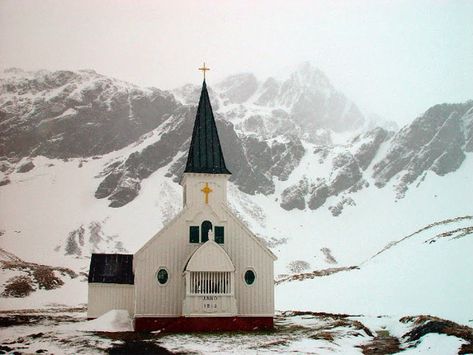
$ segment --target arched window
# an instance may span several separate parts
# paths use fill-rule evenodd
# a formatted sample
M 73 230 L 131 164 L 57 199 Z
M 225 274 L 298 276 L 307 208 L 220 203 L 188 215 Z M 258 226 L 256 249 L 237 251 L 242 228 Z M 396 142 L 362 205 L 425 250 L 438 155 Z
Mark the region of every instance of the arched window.
M 212 224 L 211 222 L 206 220 L 206 221 L 203 222 L 201 226 L 201 241 L 204 242 L 208 241 L 208 234 L 209 230 L 212 230 Z

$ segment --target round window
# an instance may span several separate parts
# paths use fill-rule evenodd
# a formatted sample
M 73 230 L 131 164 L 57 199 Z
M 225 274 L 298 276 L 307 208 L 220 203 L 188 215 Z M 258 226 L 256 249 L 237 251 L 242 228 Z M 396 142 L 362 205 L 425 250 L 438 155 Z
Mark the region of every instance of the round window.
M 253 270 L 247 270 L 244 275 L 244 278 L 247 285 L 252 285 L 254 283 L 256 276 Z
M 163 285 L 166 284 L 169 278 L 168 272 L 166 269 L 162 268 L 157 272 L 157 279 L 159 283 L 159 284 Z

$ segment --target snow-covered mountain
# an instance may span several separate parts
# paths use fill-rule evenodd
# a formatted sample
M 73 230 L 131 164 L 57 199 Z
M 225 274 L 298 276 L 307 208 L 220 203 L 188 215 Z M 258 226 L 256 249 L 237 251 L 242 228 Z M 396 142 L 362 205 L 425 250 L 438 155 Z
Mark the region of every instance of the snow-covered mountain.
M 289 132 L 301 139 L 314 143 L 331 143 L 333 133 L 351 132 L 363 126 L 366 120 L 364 116 L 356 105 L 334 88 L 325 74 L 307 62 L 296 67 L 293 72 L 284 77 L 278 79 L 271 77 L 260 83 L 252 73 L 233 75 L 216 84 L 214 91 L 214 105 L 224 118 L 234 124 L 236 130 L 246 135 L 253 135 L 267 139 L 275 138 Z M 175 90 L 176 96 L 183 102 L 189 104 L 197 102 L 201 87 L 188 85 L 182 88 Z
M 284 78 L 269 78 L 260 83 L 253 74 L 237 74 L 209 87 L 227 165 L 232 173 L 229 195 L 232 207 L 278 256 L 275 273 L 285 275 L 322 269 L 358 266 L 391 243 L 435 222 L 473 214 L 473 101 L 457 104 L 442 104 L 434 106 L 400 130 L 391 125 L 376 126 L 356 105 L 335 89 L 321 71 L 306 63 Z M 172 91 L 140 87 L 90 71 L 26 72 L 16 68 L 3 72 L 0 83 L 0 247 L 23 262 L 70 268 L 78 274 L 87 271 L 88 257 L 94 251 L 135 251 L 180 210 L 182 204 L 180 187 L 177 183 L 185 163 L 200 86 L 187 85 Z M 469 230 L 461 240 L 440 241 L 433 246 L 421 242 L 409 244 L 409 253 L 441 260 L 455 258 L 472 247 L 473 233 Z M 65 294 L 69 286 L 75 295 L 71 302 L 86 296 L 79 277 L 69 281 L 67 276 L 61 289 Z M 290 308 L 291 287 L 281 284 L 280 306 Z M 452 272 L 465 272 L 465 277 L 473 278 L 466 262 L 462 264 L 463 255 L 455 263 Z M 304 283 L 309 290 L 333 287 L 315 279 Z M 46 302 L 45 291 L 37 291 L 28 298 L 35 304 Z M 403 248 L 391 248 L 394 258 L 414 258 Z M 2 299 L 6 307 L 23 307 L 25 299 Z M 371 262 L 383 264 L 382 270 L 396 266 L 392 261 L 379 256 Z M 6 268 L 1 275 L 4 285 L 14 275 Z M 362 267 L 345 273 L 349 275 L 365 275 Z M 457 228 L 471 227 L 471 219 L 464 219 Z M 467 284 L 466 289 L 473 293 L 473 285 Z M 443 307 L 439 300 L 434 311 Z M 318 298 L 322 311 L 324 298 Z M 441 254 L 429 251 L 443 249 Z

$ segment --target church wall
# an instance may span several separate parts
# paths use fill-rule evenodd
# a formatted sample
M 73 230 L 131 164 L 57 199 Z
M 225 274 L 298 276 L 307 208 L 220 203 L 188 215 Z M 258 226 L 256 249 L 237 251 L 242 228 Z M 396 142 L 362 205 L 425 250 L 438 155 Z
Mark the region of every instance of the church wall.
M 101 316 L 111 310 L 116 309 L 123 309 L 128 311 L 130 315 L 133 315 L 134 309 L 134 285 L 122 284 L 94 283 L 88 283 L 88 303 L 87 318 L 96 318 Z
M 181 217 L 160 233 L 158 237 L 152 240 L 134 259 L 134 265 L 136 293 L 136 298 L 135 315 L 148 316 L 156 315 L 165 316 L 178 316 L 182 314 L 182 305 L 185 294 L 185 286 L 183 274 L 184 264 L 191 254 L 200 244 L 188 244 L 188 227 L 189 223 L 186 221 L 189 211 L 179 216 Z M 169 279 L 165 285 L 160 285 L 157 280 L 157 272 L 160 267 L 164 267 L 168 271 Z
M 235 294 L 237 301 L 237 306 L 239 315 L 246 316 L 272 316 L 274 313 L 274 282 L 273 259 L 249 234 L 246 228 L 236 221 L 234 216 L 228 210 L 229 217 L 224 248 L 227 252 L 235 265 Z M 245 284 L 244 273 L 249 269 L 254 270 L 256 277 L 254 284 L 250 285 Z
M 229 213 L 222 213 L 225 208 L 221 206 L 218 215 L 210 208 L 205 208 L 197 212 L 193 209 L 189 209 L 163 231 L 135 257 L 136 315 L 147 316 L 159 315 L 164 316 L 182 316 L 182 306 L 185 295 L 185 284 L 183 274 L 185 264 L 191 255 L 201 244 L 189 244 L 189 225 L 199 224 L 204 220 L 208 219 L 217 225 L 225 226 L 225 242 L 222 246 L 229 255 L 236 268 L 235 277 L 235 292 L 238 314 L 245 316 L 272 316 L 274 312 L 274 289 L 273 258 L 248 233 L 246 229 Z M 164 286 L 159 285 L 156 278 L 156 273 L 160 267 L 165 267 L 169 274 L 168 283 Z M 244 280 L 244 272 L 251 268 L 256 274 L 255 284 L 248 286 Z
M 183 203 L 188 206 L 205 206 L 205 200 L 202 190 L 205 186 L 207 182 L 212 191 L 207 198 L 210 205 L 216 205 L 227 201 L 227 185 L 228 175 L 221 175 L 194 173 L 185 173 L 182 182 L 184 196 Z
M 249 234 L 248 230 L 237 221 L 237 217 L 228 211 L 229 215 L 221 218 L 226 221 L 219 224 L 225 226 L 225 242 L 222 246 L 229 255 L 236 268 L 235 279 L 235 294 L 237 301 L 238 313 L 244 315 L 274 315 L 274 282 L 273 259 Z M 219 212 L 227 209 L 221 204 L 227 205 L 227 184 L 228 176 L 224 175 L 198 174 L 185 174 L 183 185 L 189 207 L 199 209 L 205 208 L 203 192 L 201 191 L 207 181 L 213 192 L 209 196 L 209 205 Z M 255 283 L 249 287 L 244 280 L 244 272 L 249 269 L 253 269 L 257 276 Z M 205 219 L 197 217 L 195 223 L 197 225 Z

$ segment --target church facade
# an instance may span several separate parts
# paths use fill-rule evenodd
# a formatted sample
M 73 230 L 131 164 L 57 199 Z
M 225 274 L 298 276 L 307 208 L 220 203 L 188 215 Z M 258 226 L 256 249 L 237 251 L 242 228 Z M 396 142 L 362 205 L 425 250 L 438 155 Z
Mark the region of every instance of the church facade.
M 209 97 L 204 78 L 185 170 L 180 183 L 183 189 L 183 208 L 179 214 L 133 255 L 113 254 L 93 254 L 89 271 L 88 318 L 96 318 L 113 309 L 126 309 L 134 319 L 134 330 L 196 331 L 217 330 L 242 330 L 269 329 L 273 328 L 274 304 L 274 276 L 273 267 L 275 256 L 238 218 L 227 206 L 227 184 L 231 174 L 226 166 Z

